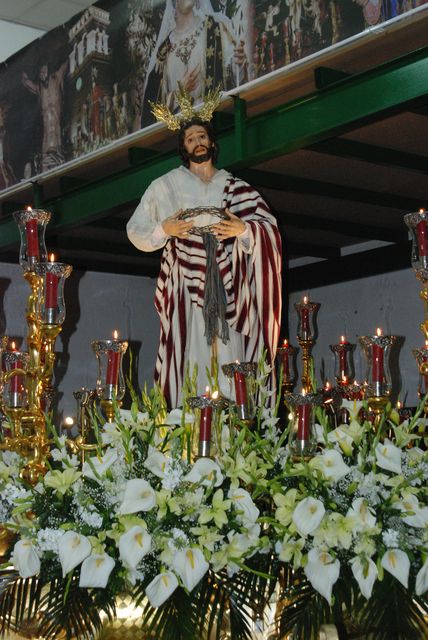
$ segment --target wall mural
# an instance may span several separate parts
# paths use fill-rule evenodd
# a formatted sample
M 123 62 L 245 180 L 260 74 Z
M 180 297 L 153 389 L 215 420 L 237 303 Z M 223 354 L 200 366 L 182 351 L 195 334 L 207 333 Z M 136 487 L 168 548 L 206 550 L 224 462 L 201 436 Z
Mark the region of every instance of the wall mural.
M 175 108 L 174 94 L 178 80 L 196 98 L 220 83 L 226 91 L 320 50 L 376 24 L 425 4 L 427 0 L 105 0 L 94 5 L 32 43 L 0 65 L 0 190 L 44 172 L 153 123 L 147 100 L 160 100 Z

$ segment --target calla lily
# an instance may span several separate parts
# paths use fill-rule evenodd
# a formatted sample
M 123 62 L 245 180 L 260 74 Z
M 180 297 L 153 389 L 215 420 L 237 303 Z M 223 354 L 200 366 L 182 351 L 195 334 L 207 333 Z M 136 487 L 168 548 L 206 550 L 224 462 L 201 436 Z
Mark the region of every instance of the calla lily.
M 94 554 L 85 559 L 81 567 L 79 585 L 82 588 L 100 588 L 104 589 L 106 586 L 110 575 L 115 565 L 115 560 L 105 553 L 100 554 Z
M 376 565 L 370 558 L 361 559 L 360 557 L 355 557 L 351 562 L 351 568 L 354 576 L 359 586 L 362 595 L 368 600 L 371 596 L 373 586 L 378 576 L 378 573 Z
M 155 577 L 146 588 L 146 594 L 151 606 L 156 608 L 161 606 L 170 596 L 174 592 L 178 585 L 177 577 L 171 572 L 164 572 Z
M 399 549 L 390 549 L 383 555 L 381 563 L 382 567 L 390 573 L 407 589 L 410 566 L 410 561 L 406 553 Z
M 120 537 L 119 542 L 119 548 L 120 558 L 122 561 L 128 568 L 135 569 L 143 557 L 150 552 L 152 539 L 147 530 L 140 526 L 134 526 L 127 532 Z
M 193 590 L 208 570 L 209 565 L 200 549 L 194 548 L 185 548 L 177 551 L 173 558 L 172 564 L 175 571 L 179 576 L 184 586 L 189 592 Z
M 345 408 L 348 412 L 350 416 L 351 420 L 357 420 L 360 411 L 363 405 L 362 401 L 355 400 L 357 399 L 352 400 L 342 399 L 342 408 Z
M 297 506 L 293 513 L 292 520 L 301 536 L 305 537 L 314 531 L 319 525 L 325 513 L 325 509 L 323 503 L 319 500 L 312 497 L 306 497 Z
M 402 470 L 401 465 L 401 450 L 390 441 L 387 438 L 383 443 L 379 443 L 376 447 L 375 452 L 377 466 L 383 469 L 391 471 L 395 473 L 401 474 Z
M 31 541 L 27 539 L 20 539 L 15 545 L 13 551 L 12 561 L 15 567 L 18 571 L 21 577 L 25 579 L 38 574 L 40 570 L 40 560 L 35 548 Z
M 304 569 L 305 574 L 315 590 L 319 592 L 330 604 L 331 600 L 332 587 L 339 577 L 340 569 L 340 563 L 338 559 L 334 560 L 332 556 L 327 552 L 317 549 L 311 549 L 308 554 L 308 561 Z
M 77 471 L 74 469 L 69 467 L 63 471 L 57 470 L 49 471 L 46 475 L 44 479 L 44 485 L 54 489 L 63 496 L 66 493 L 73 483 L 81 477 L 82 473 Z
M 363 498 L 358 498 L 353 501 L 351 508 L 347 511 L 347 518 L 350 517 L 356 518 L 355 519 L 354 531 L 361 531 L 365 529 L 370 529 L 376 527 L 376 518 L 374 514 L 372 509 L 368 506 L 367 501 Z
M 169 459 L 166 455 L 152 447 L 150 447 L 148 455 L 143 465 L 152 473 L 156 476 L 162 479 L 165 477 L 165 469 L 168 463 Z
M 199 458 L 195 463 L 190 471 L 183 479 L 186 481 L 193 483 L 199 483 L 205 486 L 212 486 L 217 487 L 221 485 L 223 481 L 223 477 L 219 465 L 214 461 L 208 458 Z
M 250 527 L 255 524 L 256 521 L 259 516 L 260 512 L 254 503 L 249 492 L 240 488 L 235 489 L 230 489 L 228 496 L 232 501 L 232 503 L 238 513 L 237 516 L 238 520 L 246 527 Z
M 110 447 L 103 456 L 95 456 L 90 458 L 89 461 L 84 462 L 82 470 L 84 475 L 86 477 L 99 482 L 109 468 L 116 462 L 118 455 L 116 450 Z
M 91 551 L 91 544 L 88 538 L 71 530 L 65 533 L 58 541 L 58 550 L 60 562 L 62 567 L 63 577 L 64 577 L 90 555 Z
M 416 577 L 416 582 L 415 591 L 417 596 L 423 595 L 428 589 L 428 556 L 422 567 L 419 571 Z
M 337 481 L 348 473 L 350 469 L 349 466 L 344 463 L 342 456 L 339 451 L 333 449 L 329 449 L 319 456 L 314 457 L 309 464 L 312 468 L 319 469 L 323 474 L 327 480 Z
M 353 447 L 353 440 L 351 436 L 347 433 L 345 429 L 340 426 L 327 434 L 328 442 L 340 444 L 339 445 L 345 455 L 349 456 L 352 455 Z
M 123 500 L 118 512 L 122 514 L 129 514 L 141 511 L 150 511 L 156 504 L 156 493 L 148 482 L 143 479 L 132 479 L 127 481 Z
M 401 500 L 393 504 L 393 506 L 403 512 L 409 514 L 402 518 L 404 522 L 410 526 L 417 528 L 424 528 L 428 522 L 428 506 L 420 508 L 418 498 L 414 495 L 409 493 Z

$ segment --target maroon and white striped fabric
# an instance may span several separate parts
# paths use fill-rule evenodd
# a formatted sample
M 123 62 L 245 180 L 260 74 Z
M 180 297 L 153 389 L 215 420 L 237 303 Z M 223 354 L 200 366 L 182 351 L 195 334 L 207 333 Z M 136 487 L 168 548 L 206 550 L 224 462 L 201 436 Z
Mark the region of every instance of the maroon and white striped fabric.
M 231 328 L 245 336 L 245 361 L 257 361 L 263 349 L 267 350 L 269 361 L 273 362 L 278 341 L 281 315 L 281 240 L 276 221 L 261 196 L 249 185 L 241 180 L 230 177 L 226 183 L 222 205 L 241 218 L 248 224 L 253 249 L 251 253 L 245 253 L 234 239 L 218 243 L 217 259 L 226 294 L 227 310 L 226 317 Z M 206 267 L 206 254 L 202 238 L 193 235 L 187 240 L 171 239 L 164 249 L 155 297 L 155 304 L 160 317 L 161 328 L 155 378 L 162 388 L 171 406 L 176 406 L 181 393 L 186 366 L 184 359 L 187 335 L 188 303 L 203 308 Z

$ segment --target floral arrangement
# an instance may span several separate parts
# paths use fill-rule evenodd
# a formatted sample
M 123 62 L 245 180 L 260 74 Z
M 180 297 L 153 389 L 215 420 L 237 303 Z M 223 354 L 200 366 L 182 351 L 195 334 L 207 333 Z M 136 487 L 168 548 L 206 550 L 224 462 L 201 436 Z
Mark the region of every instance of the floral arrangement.
M 420 410 L 412 420 L 398 425 L 388 413 L 378 431 L 363 417 L 362 402 L 343 400 L 351 420 L 333 429 L 327 413 L 318 407 L 316 433 L 320 451 L 311 460 L 293 459 L 288 448 L 288 432 L 274 410 L 264 408 L 266 391 L 261 383 L 259 409 L 251 429 L 224 410 L 215 423 L 212 458 L 194 458 L 195 415 L 186 407 L 168 413 L 158 388 L 135 396 L 130 411 L 116 409 L 116 422 L 104 424 L 95 414 L 93 452 L 85 452 L 84 460 L 70 453 L 66 437 L 55 434 L 48 473 L 32 488 L 18 477 L 22 462 L 16 454 L 3 451 L 0 462 L 0 522 L 14 538 L 0 576 L 0 629 L 20 628 L 24 620 L 37 619 L 37 632 L 44 637 L 93 638 L 102 626 L 102 614 L 114 619 L 116 596 L 126 593 L 142 608 L 141 627 L 159 639 L 220 638 L 226 628 L 232 638 L 316 638 L 323 623 L 354 630 L 354 638 L 426 638 L 428 606 L 424 596 L 428 589 L 428 453 L 419 447 Z

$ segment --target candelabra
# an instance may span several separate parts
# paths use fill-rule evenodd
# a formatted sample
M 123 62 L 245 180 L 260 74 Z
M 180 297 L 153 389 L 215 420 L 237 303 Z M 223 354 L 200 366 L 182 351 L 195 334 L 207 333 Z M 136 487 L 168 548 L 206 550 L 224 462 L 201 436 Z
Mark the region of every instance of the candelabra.
M 230 384 L 230 396 L 232 399 L 234 386 L 235 402 L 230 405 L 239 420 L 251 425 L 255 415 L 255 378 L 257 370 L 257 364 L 246 362 L 236 362 L 222 365 L 222 371 L 228 377 Z
M 115 405 L 120 408 L 125 392 L 125 384 L 122 367 L 123 356 L 129 346 L 127 341 L 117 339 L 117 332 L 115 332 L 114 340 L 97 340 L 92 342 L 92 346 L 98 361 L 98 374 L 96 386 L 96 391 L 101 407 L 109 422 L 113 422 L 115 413 Z
M 226 408 L 229 404 L 226 399 L 219 397 L 218 392 L 214 392 L 211 397 L 206 393 L 200 396 L 190 397 L 186 400 L 190 408 L 198 410 L 196 428 L 199 435 L 198 440 L 198 452 L 195 458 L 211 457 L 212 427 L 216 428 L 218 421 L 218 417 L 222 409 Z
M 53 392 L 52 381 L 55 358 L 54 349 L 55 341 L 61 330 L 65 315 L 63 292 L 64 282 L 71 272 L 71 266 L 53 262 L 48 263 L 45 242 L 45 230 L 50 218 L 50 212 L 29 207 L 25 210 L 14 212 L 14 218 L 18 225 L 21 241 L 19 258 L 24 277 L 30 287 L 26 310 L 28 352 L 17 351 L 13 344 L 11 349 L 7 349 L 7 340 L 2 340 L 2 361 L 0 410 L 8 418 L 11 428 L 0 444 L 0 448 L 16 451 L 28 460 L 21 472 L 22 476 L 32 484 L 36 483 L 40 474 L 46 473 L 46 458 L 49 448 L 46 426 L 46 413 L 49 409 Z
M 302 350 L 302 374 L 301 379 L 303 388 L 309 393 L 312 389 L 311 371 L 313 363 L 312 354 L 312 349 L 315 342 L 315 338 L 314 317 L 320 306 L 320 303 L 310 302 L 305 295 L 302 302 L 294 304 L 298 317 L 298 325 L 297 336 L 299 344 Z
M 312 393 L 305 393 L 304 391 L 300 393 L 287 394 L 285 398 L 286 403 L 291 409 L 292 426 L 288 439 L 290 451 L 293 457 L 298 458 L 309 459 L 315 454 L 317 445 L 314 430 L 314 407 L 323 404 L 324 399 L 322 394 Z

